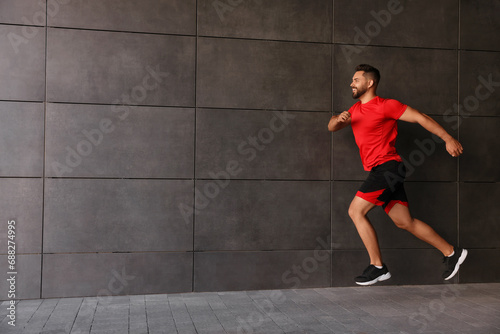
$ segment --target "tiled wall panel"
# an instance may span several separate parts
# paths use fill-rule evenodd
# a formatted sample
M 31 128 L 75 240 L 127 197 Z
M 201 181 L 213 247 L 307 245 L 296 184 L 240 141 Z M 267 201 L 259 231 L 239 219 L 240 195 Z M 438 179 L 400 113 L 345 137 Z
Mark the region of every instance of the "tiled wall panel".
M 460 54 L 460 107 L 461 121 L 464 118 L 478 116 L 500 116 L 500 52 L 493 52 L 463 51 Z
M 53 177 L 106 177 L 151 178 L 189 178 L 193 176 L 194 164 L 194 108 L 170 108 L 127 106 L 114 106 L 71 104 L 58 104 L 48 103 L 47 107 L 46 162 L 46 175 Z
M 460 282 L 467 283 L 499 282 L 500 282 L 500 266 L 497 261 L 487 261 L 491 265 L 485 265 L 485 259 L 491 260 L 500 258 L 500 252 L 497 247 L 494 249 L 475 249 L 470 252 L 467 265 L 464 266 L 460 273 Z
M 44 252 L 52 253 L 81 252 L 184 251 L 192 250 L 192 225 L 191 216 L 180 209 L 181 206 L 192 207 L 193 182 L 188 180 L 123 180 L 69 179 L 48 179 L 45 186 L 44 241 Z
M 0 71 L 2 79 L 0 82 L 0 100 L 39 101 L 43 101 L 45 94 L 45 31 L 43 27 L 0 25 Z
M 330 282 L 330 252 L 324 250 L 320 243 L 315 251 L 285 251 L 263 252 L 207 252 L 195 253 L 195 270 L 194 274 L 195 286 L 195 291 L 226 291 L 242 290 L 321 287 L 328 287 Z
M 331 43 L 333 30 L 332 23 L 332 1 L 328 0 L 305 1 L 301 0 L 246 1 L 220 2 L 209 0 L 199 0 L 198 5 L 198 14 L 199 34 L 204 36 L 227 37 L 279 40 L 301 41 Z
M 331 45 L 319 44 L 300 44 L 288 42 L 261 41 L 234 39 L 207 38 L 198 38 L 197 79 L 197 106 L 204 107 L 266 109 L 325 111 L 331 110 Z
M 477 248 L 500 248 L 500 240 L 498 237 L 500 234 L 500 225 L 497 223 L 500 212 L 500 208 L 497 201 L 500 197 L 500 187 L 499 183 L 464 183 L 460 185 L 460 239 L 464 247 Z
M 460 128 L 462 141 L 465 154 L 460 159 L 460 181 L 485 182 L 500 182 L 500 171 L 499 167 L 500 161 L 500 147 L 498 143 L 500 139 L 500 117 L 470 117 L 463 120 Z
M 0 23 L 17 24 L 29 25 L 44 26 L 46 21 L 46 5 L 45 1 L 31 0 L 2 0 L 0 3 Z
M 330 233 L 329 220 L 329 207 L 323 204 L 329 200 L 329 182 L 297 181 L 275 181 L 271 182 L 261 181 L 211 180 L 213 181 L 198 181 L 196 185 L 197 189 L 195 203 L 196 211 L 195 248 L 202 251 L 213 250 L 268 250 L 291 249 L 314 249 L 317 243 L 316 238 L 326 239 Z
M 2 152 L 2 159 L 0 159 L 0 175 L 4 177 L 41 177 L 43 173 L 44 131 L 44 105 L 40 103 L 14 102 L 0 102 L 0 132 L 2 135 L 0 138 L 0 152 Z
M 396 1 L 377 0 L 373 1 L 365 0 L 361 1 L 334 1 L 335 25 L 334 34 L 334 42 L 339 43 L 366 45 L 378 45 L 439 48 L 456 48 L 458 43 L 457 39 L 458 33 L 458 15 L 459 9 L 457 1 L 451 0 L 436 2 L 429 0 L 422 1 L 417 3 L 410 0 Z
M 15 275 L 16 280 L 15 289 L 15 298 L 8 298 L 11 299 L 17 300 L 24 299 L 36 299 L 41 298 L 40 292 L 42 275 L 41 270 L 41 260 L 42 256 L 39 254 L 20 254 L 16 256 L 16 269 L 18 274 Z M 7 299 L 11 290 L 7 280 L 11 275 L 7 276 L 7 269 L 5 272 L 5 279 L 0 280 L 0 292 L 2 295 L 2 299 Z M 0 255 L 0 259 L 1 263 L 8 263 L 7 255 Z
M 484 1 L 476 0 L 460 0 L 460 32 L 461 48 L 465 49 L 482 50 L 489 50 L 500 51 L 500 36 L 498 32 L 500 28 L 500 22 L 497 17 L 500 11 L 500 2 L 496 0 L 488 0 Z
M 108 297 L 117 295 L 136 294 L 150 294 L 183 292 L 191 290 L 192 278 L 192 255 L 188 253 L 166 253 L 162 252 L 148 253 L 129 253 L 44 254 L 43 262 L 44 284 L 42 288 L 42 298 L 50 298 L 72 296 L 90 296 L 97 297 L 100 303 L 104 305 L 109 302 Z
M 128 0 L 72 0 L 59 6 L 56 13 L 54 9 L 54 15 L 48 15 L 48 26 L 101 30 L 114 30 L 118 31 L 194 35 L 196 34 L 196 0 L 144 0 L 140 1 Z
M 51 102 L 93 103 L 105 104 L 181 106 L 194 106 L 194 76 L 195 37 L 149 34 L 140 34 L 48 28 L 47 61 L 47 100 Z
M 0 226 L 0 254 L 7 254 L 8 250 L 9 240 L 11 246 L 14 241 L 15 253 L 19 254 L 40 253 L 42 249 L 42 223 L 43 201 L 43 181 L 39 178 L 2 178 L 0 181 L 0 211 L 2 215 L 2 223 Z M 13 232 L 9 233 L 9 225 L 13 225 Z M 13 237 L 8 238 L 9 234 Z
M 296 179 L 329 180 L 330 164 L 329 155 L 324 153 L 330 150 L 330 135 L 325 129 L 330 117 L 330 113 L 310 112 L 296 112 L 280 110 L 272 111 L 198 109 L 196 120 L 197 141 L 196 146 L 196 176 L 202 178 L 219 178 L 230 173 L 232 178 L 245 179 Z

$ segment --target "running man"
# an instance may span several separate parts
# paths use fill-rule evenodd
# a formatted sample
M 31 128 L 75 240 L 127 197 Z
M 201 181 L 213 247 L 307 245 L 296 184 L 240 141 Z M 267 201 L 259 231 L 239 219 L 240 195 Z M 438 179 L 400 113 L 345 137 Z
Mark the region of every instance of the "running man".
M 406 175 L 406 168 L 395 148 L 397 133 L 397 120 L 419 124 L 425 129 L 441 138 L 446 144 L 446 149 L 452 157 L 457 157 L 463 153 L 462 145 L 450 135 L 432 118 L 396 100 L 380 98 L 375 93 L 380 80 L 380 72 L 370 65 L 362 64 L 357 67 L 351 83 L 352 97 L 359 100 L 350 109 L 332 117 L 328 125 L 328 130 L 334 132 L 351 125 L 360 154 L 364 169 L 371 172 L 351 202 L 348 212 L 369 254 L 371 264 L 354 281 L 360 285 L 370 285 L 390 278 L 391 274 L 382 260 L 376 232 L 367 217 L 367 213 L 376 206 L 381 206 L 397 227 L 404 229 L 443 252 L 446 268 L 442 278 L 448 280 L 455 276 L 467 255 L 467 249 L 456 248 L 446 241 L 427 224 L 411 216 L 404 187 L 404 179 Z

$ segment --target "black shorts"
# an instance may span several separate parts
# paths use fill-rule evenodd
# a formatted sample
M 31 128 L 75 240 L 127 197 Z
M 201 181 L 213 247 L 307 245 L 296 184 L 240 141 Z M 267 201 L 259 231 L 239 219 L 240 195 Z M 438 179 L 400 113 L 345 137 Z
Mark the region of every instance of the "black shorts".
M 405 206 L 408 206 L 408 202 L 404 187 L 404 181 L 406 174 L 406 168 L 403 162 L 392 160 L 375 167 L 371 170 L 369 175 L 355 195 L 383 208 L 387 214 L 397 202 Z

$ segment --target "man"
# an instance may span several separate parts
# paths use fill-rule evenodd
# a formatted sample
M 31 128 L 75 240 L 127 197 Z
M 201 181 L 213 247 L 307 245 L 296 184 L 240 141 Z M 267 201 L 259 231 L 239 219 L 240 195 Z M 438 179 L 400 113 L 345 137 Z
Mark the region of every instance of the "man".
M 395 100 L 381 98 L 376 95 L 376 90 L 380 80 L 380 72 L 370 65 L 362 64 L 357 67 L 351 83 L 352 97 L 360 100 L 348 110 L 331 118 L 328 125 L 328 130 L 334 132 L 351 125 L 360 153 L 364 169 L 371 172 L 352 201 L 348 212 L 369 254 L 371 264 L 354 281 L 360 285 L 369 285 L 391 278 L 387 266 L 383 263 L 376 233 L 366 214 L 376 206 L 381 206 L 397 226 L 408 231 L 417 237 L 433 246 L 443 253 L 446 267 L 443 277 L 447 281 L 456 274 L 467 255 L 467 250 L 454 247 L 437 234 L 429 225 L 411 216 L 403 184 L 406 170 L 401 158 L 396 151 L 395 144 L 397 133 L 397 120 L 420 124 L 425 129 L 441 138 L 446 144 L 446 149 L 451 156 L 457 157 L 463 153 L 462 145 L 451 136 L 436 122 L 428 116 Z

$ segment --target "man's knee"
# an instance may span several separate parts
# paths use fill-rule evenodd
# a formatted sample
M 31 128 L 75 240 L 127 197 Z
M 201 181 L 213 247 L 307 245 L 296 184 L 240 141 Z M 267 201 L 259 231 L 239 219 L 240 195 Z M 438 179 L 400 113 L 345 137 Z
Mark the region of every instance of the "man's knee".
M 354 220 L 357 215 L 358 215 L 358 211 L 354 208 L 351 206 L 353 205 L 351 205 L 348 210 L 348 214 L 351 219 Z
M 358 197 L 355 197 L 351 203 L 349 207 L 348 212 L 349 216 L 355 223 L 361 219 L 365 218 L 368 213 L 375 205 L 364 200 Z
M 413 218 L 409 218 L 405 219 L 393 219 L 394 224 L 399 228 L 402 229 L 407 230 L 411 230 L 411 229 L 413 225 Z
M 357 219 L 363 217 L 367 214 L 361 209 L 354 205 L 351 205 L 348 210 L 349 217 L 354 221 L 359 220 Z

